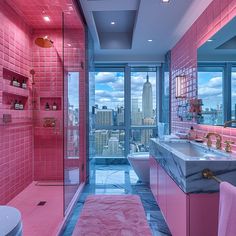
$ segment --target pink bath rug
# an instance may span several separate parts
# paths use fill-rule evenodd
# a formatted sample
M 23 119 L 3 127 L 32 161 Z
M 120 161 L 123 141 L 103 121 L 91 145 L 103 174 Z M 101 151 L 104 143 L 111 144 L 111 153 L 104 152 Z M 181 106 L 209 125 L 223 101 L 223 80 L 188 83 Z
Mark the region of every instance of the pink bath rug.
M 135 195 L 90 195 L 86 200 L 79 219 L 77 223 L 74 231 L 72 236 L 150 236 L 152 235 L 146 219 L 145 213 L 139 196 Z

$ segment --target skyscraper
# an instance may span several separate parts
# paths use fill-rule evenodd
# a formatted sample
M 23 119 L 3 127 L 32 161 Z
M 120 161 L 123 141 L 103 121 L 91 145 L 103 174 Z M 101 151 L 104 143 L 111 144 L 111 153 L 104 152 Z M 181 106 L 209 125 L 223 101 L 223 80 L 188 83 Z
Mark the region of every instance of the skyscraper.
M 147 80 L 144 84 L 143 86 L 142 101 L 142 106 L 143 118 L 152 118 L 153 116 L 153 98 L 152 89 L 152 85 L 149 81 L 149 77 L 147 73 Z
M 102 125 L 100 126 L 104 125 L 106 126 L 113 125 L 113 110 L 111 109 L 96 109 L 95 114 L 96 115 L 95 118 L 95 124 L 98 125 Z
M 95 145 L 96 155 L 102 155 L 104 146 L 106 146 L 108 142 L 109 135 L 108 130 L 96 130 L 95 133 Z
M 141 132 L 141 143 L 145 145 L 145 146 L 148 145 L 149 145 L 150 138 L 153 136 L 153 130 L 151 129 L 143 129 Z M 144 118 L 143 123 L 145 125 L 150 125 L 148 126 L 154 125 L 155 122 L 153 118 Z
M 124 125 L 124 116 L 125 110 L 124 112 L 124 107 L 118 107 L 117 110 L 117 125 Z
M 138 106 L 138 98 L 133 98 L 132 101 L 131 106 L 132 110 L 131 108 L 132 121 L 132 125 L 142 125 L 142 121 L 143 115 L 141 114 L 143 114 L 140 110 Z

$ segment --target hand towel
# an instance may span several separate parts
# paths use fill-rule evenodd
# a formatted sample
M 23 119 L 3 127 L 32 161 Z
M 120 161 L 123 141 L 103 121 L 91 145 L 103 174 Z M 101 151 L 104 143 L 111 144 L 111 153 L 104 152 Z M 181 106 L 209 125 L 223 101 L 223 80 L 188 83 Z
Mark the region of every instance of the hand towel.
M 236 236 L 236 187 L 226 182 L 222 182 L 220 185 L 220 195 L 219 214 L 218 235 L 219 236 Z

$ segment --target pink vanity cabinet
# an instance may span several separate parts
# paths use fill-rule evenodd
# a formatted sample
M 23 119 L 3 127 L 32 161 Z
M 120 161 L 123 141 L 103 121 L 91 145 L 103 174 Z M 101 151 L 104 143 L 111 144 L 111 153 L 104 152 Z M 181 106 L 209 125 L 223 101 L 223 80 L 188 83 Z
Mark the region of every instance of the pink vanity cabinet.
M 166 172 L 158 163 L 156 159 L 150 156 L 150 186 L 153 194 L 161 210 L 171 232 L 173 236 L 217 236 L 218 213 L 219 195 L 218 193 L 208 193 L 188 194 L 184 193 Z

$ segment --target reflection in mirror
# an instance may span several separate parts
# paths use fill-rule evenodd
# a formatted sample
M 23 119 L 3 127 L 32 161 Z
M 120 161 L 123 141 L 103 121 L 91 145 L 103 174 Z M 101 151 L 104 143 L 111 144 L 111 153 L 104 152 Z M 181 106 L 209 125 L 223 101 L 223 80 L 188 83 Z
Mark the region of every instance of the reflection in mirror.
M 198 50 L 198 98 L 202 100 L 202 109 L 201 120 L 200 118 L 197 123 L 211 125 L 224 125 L 225 122 L 236 118 L 236 47 L 236 34 L 235 30 L 236 26 L 236 16 L 227 24 L 201 46 Z M 231 127 L 236 127 L 233 123 Z
M 212 67 L 206 68 L 208 67 L 198 67 L 198 98 L 203 100 L 202 101 L 202 113 L 201 120 L 198 121 L 203 124 L 216 125 L 223 125 L 223 72 L 223 68 Z
M 235 120 L 236 118 L 236 66 L 234 67 L 232 67 L 231 80 L 232 80 L 231 83 L 232 87 L 231 85 L 231 101 L 232 99 L 231 108 L 232 112 L 231 117 L 232 120 Z

